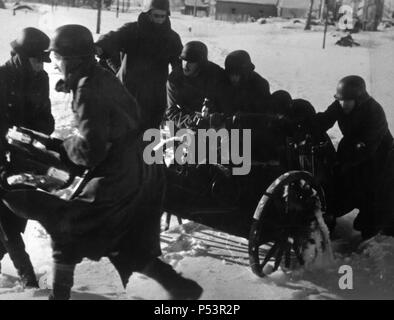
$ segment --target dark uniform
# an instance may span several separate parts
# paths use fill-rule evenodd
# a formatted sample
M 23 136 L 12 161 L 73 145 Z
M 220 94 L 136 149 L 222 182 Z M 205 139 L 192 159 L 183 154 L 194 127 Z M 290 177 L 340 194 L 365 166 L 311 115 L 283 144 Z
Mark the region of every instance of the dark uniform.
M 225 71 L 231 83 L 231 88 L 230 92 L 233 112 L 235 115 L 235 124 L 243 129 L 251 129 L 252 160 L 265 161 L 273 160 L 277 158 L 274 150 L 276 147 L 272 142 L 277 133 L 271 127 L 271 119 L 268 114 L 270 99 L 270 87 L 268 81 L 254 71 L 255 67 L 251 60 L 250 56 L 245 50 L 237 50 L 230 53 L 225 60 Z
M 304 139 L 306 134 L 312 134 L 316 112 L 314 106 L 308 101 L 304 99 L 293 99 L 287 91 L 279 90 L 273 93 L 270 100 L 269 114 L 282 119 L 282 121 L 279 121 L 281 125 L 281 130 L 289 137 L 294 137 L 297 141 L 297 137 Z
M 195 122 L 196 113 L 201 113 L 205 98 L 209 100 L 209 113 L 222 113 L 226 115 L 231 115 L 231 99 L 230 95 L 231 89 L 229 81 L 223 69 L 214 63 L 207 60 L 207 50 L 206 45 L 198 41 L 193 41 L 186 44 L 181 55 L 182 60 L 198 64 L 198 70 L 196 74 L 188 76 L 184 74 L 183 69 L 179 68 L 175 69 L 170 75 L 167 84 L 167 108 L 166 115 L 167 119 L 174 121 L 176 127 L 180 128 L 188 126 Z
M 157 24 L 150 21 L 149 16 L 149 10 L 154 8 L 163 9 L 169 13 L 169 6 L 167 0 L 155 0 L 145 11 L 139 15 L 137 22 L 130 23 L 126 24 L 116 31 L 108 33 L 100 38 L 96 45 L 102 49 L 103 53 L 101 57 L 105 59 L 131 94 L 135 97 L 143 109 L 143 120 L 147 127 L 158 127 L 163 117 L 166 106 L 166 83 L 168 76 L 169 63 L 174 68 L 179 66 L 180 62 L 178 58 L 182 48 L 182 44 L 179 35 L 171 29 L 171 24 L 168 16 L 163 24 Z
M 117 269 L 125 287 L 132 272 L 136 270 L 154 278 L 176 297 L 180 295 L 179 288 L 185 291 L 195 290 L 188 297 L 198 297 L 202 290 L 196 283 L 181 277 L 169 266 L 157 259 L 160 254 L 160 231 L 161 205 L 164 189 L 164 174 L 158 165 L 147 165 L 143 159 L 142 127 L 140 121 L 140 108 L 135 100 L 112 73 L 97 65 L 93 56 L 93 39 L 89 30 L 79 25 L 66 25 L 57 29 L 51 48 L 62 60 L 63 69 L 66 79 L 66 85 L 73 93 L 72 106 L 78 133 L 63 142 L 66 157 L 77 165 L 87 168 L 89 172 L 81 191 L 72 201 L 65 201 L 42 192 L 34 191 L 17 191 L 9 193 L 6 200 L 15 213 L 40 221 L 52 237 L 55 266 L 52 299 L 68 299 L 73 282 L 73 273 L 75 265 L 85 257 L 96 260 L 104 256 L 108 257 Z
M 0 67 L 0 107 L 2 119 L 1 132 L 1 139 L 3 139 L 8 128 L 15 126 L 21 126 L 48 134 L 54 132 L 54 119 L 51 113 L 51 103 L 49 97 L 49 81 L 47 73 L 43 70 L 35 71 L 28 58 L 35 58 L 43 62 L 50 62 L 49 53 L 44 51 L 49 47 L 49 38 L 40 30 L 33 28 L 25 28 L 19 38 L 11 43 L 13 51 L 10 60 Z M 12 214 L 4 204 L 0 202 L 0 221 L 5 232 L 1 237 L 2 245 L 0 245 L 0 261 L 7 251 L 22 280 L 23 285 L 35 287 L 37 283 L 29 257 L 25 250 L 21 234 L 25 229 L 27 220 L 19 218 Z
M 337 159 L 338 163 L 335 173 L 335 195 L 330 202 L 334 214 L 339 215 L 345 214 L 355 208 L 361 210 L 354 223 L 355 229 L 360 230 L 365 238 L 375 234 L 383 228 L 381 218 L 378 214 L 378 207 L 384 204 L 377 202 L 379 195 L 377 191 L 382 184 L 382 179 L 388 164 L 388 155 L 392 152 L 393 138 L 389 130 L 383 107 L 366 92 L 364 80 L 357 76 L 350 76 L 341 80 L 338 86 L 337 100 L 329 106 L 325 112 L 317 114 L 317 124 L 320 130 L 326 131 L 337 122 L 343 136 L 337 150 Z M 346 107 L 342 107 L 339 101 L 354 101 L 354 108 L 349 112 L 344 111 Z
M 238 107 L 240 112 L 251 113 L 264 113 L 269 104 L 270 97 L 270 93 L 269 84 L 267 80 L 262 77 L 254 71 L 252 71 L 247 79 L 241 81 L 239 86 L 233 88 L 234 97 L 233 104 Z
M 233 104 L 236 111 L 246 113 L 266 113 L 270 102 L 270 89 L 269 82 L 259 74 L 254 71 L 255 66 L 251 61 L 249 54 L 245 51 L 241 50 L 233 51 L 226 57 L 225 64 L 225 70 L 230 78 L 234 75 L 239 75 L 239 83 L 232 83 L 231 90 Z
M 0 68 L 0 96 L 1 110 L 5 111 L 7 126 L 21 126 L 47 134 L 51 134 L 54 130 L 54 119 L 51 113 L 51 103 L 49 97 L 49 79 L 46 71 L 36 72 L 33 71 L 27 58 L 20 54 L 16 54 Z

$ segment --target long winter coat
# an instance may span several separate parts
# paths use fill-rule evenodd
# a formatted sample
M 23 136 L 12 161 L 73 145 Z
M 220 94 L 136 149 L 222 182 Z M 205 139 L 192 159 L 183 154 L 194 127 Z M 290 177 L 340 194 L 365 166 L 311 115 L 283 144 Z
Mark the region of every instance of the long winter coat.
M 233 102 L 236 111 L 248 113 L 266 113 L 269 106 L 271 93 L 270 92 L 270 87 L 268 81 L 255 72 L 253 70 L 246 79 L 242 79 L 239 86 L 232 86 Z
M 332 127 L 337 121 L 343 137 L 338 148 L 338 155 L 341 162 L 352 163 L 356 164 L 375 159 L 380 160 L 386 153 L 391 144 L 393 138 L 388 128 L 388 123 L 383 109 L 379 103 L 369 96 L 366 96 L 358 102 L 354 109 L 350 114 L 346 115 L 337 101 L 330 105 L 325 112 L 317 114 L 317 117 L 320 129 L 325 131 Z M 365 143 L 365 148 L 362 154 L 356 154 L 355 149 L 357 143 Z
M 169 18 L 163 25 L 156 25 L 152 23 L 146 13 L 141 13 L 136 22 L 126 24 L 116 31 L 111 32 L 101 37 L 96 44 L 102 49 L 104 53 L 103 58 L 107 58 L 107 62 L 116 73 L 118 77 L 128 90 L 137 100 L 143 109 L 143 120 L 147 127 L 156 127 L 162 120 L 166 106 L 166 83 L 168 76 L 169 64 L 174 68 L 180 65 L 179 56 L 182 50 L 182 44 L 179 35 L 171 29 L 171 26 Z
M 219 66 L 209 61 L 202 65 L 198 74 L 194 77 L 184 76 L 182 68 L 175 69 L 170 75 L 167 84 L 167 103 L 166 118 L 175 122 L 176 127 L 185 127 L 181 123 L 186 123 L 188 118 L 192 119 L 196 111 L 200 113 L 203 106 L 204 99 L 208 98 L 212 107 L 211 112 L 217 112 L 229 115 L 232 113 L 231 94 L 231 89 L 229 80 L 226 75 L 224 70 Z
M 120 273 L 125 284 L 131 272 L 142 267 L 152 258 L 161 254 L 159 240 L 162 192 L 164 183 L 162 173 L 159 167 L 145 165 L 142 156 L 144 145 L 141 138 L 140 109 L 135 100 L 113 74 L 92 62 L 87 64 L 69 77 L 67 83 L 73 93 L 72 107 L 75 117 L 78 133 L 64 141 L 65 152 L 71 161 L 90 170 L 86 184 L 79 195 L 71 201 L 64 201 L 42 192 L 34 191 L 11 192 L 5 196 L 6 202 L 14 212 L 40 221 L 52 237 L 55 261 L 63 263 L 79 263 L 83 257 L 98 259 L 103 256 L 108 256 Z
M 0 67 L 0 167 L 5 164 L 5 142 L 4 137 L 9 127 L 16 126 L 21 126 L 45 133 L 50 135 L 54 130 L 54 119 L 51 113 L 51 103 L 49 97 L 49 81 L 47 73 L 44 70 L 38 73 L 34 73 L 27 58 L 26 58 L 15 53 L 6 63 Z M 10 240 L 8 245 L 14 245 L 14 241 L 19 241 L 20 237 L 20 233 L 24 232 L 27 221 L 16 216 L 6 207 L 0 203 L 0 221 L 7 236 Z M 0 261 L 6 251 L 0 242 Z M 22 246 L 23 244 L 18 243 L 17 246 Z
M 343 136 L 339 144 L 337 152 L 338 165 L 336 173 L 338 182 L 336 189 L 337 196 L 334 200 L 334 206 L 344 214 L 355 207 L 360 209 L 362 228 L 370 228 L 372 233 L 374 228 L 380 228 L 381 222 L 381 207 L 386 205 L 382 202 L 389 200 L 388 196 L 384 201 L 378 201 L 382 192 L 378 190 L 385 180 L 384 192 L 390 189 L 394 183 L 394 179 L 392 166 L 388 165 L 388 157 L 393 151 L 393 138 L 390 132 L 384 111 L 380 104 L 367 94 L 362 99 L 358 100 L 354 109 L 349 114 L 345 114 L 337 100 L 324 112 L 317 114 L 317 122 L 319 129 L 326 131 L 337 122 Z

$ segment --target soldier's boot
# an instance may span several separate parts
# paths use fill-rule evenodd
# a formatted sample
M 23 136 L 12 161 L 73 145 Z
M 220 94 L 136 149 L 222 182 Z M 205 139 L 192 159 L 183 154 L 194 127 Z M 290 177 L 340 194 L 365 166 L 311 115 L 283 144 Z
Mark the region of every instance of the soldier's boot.
M 51 300 L 69 300 L 71 293 L 71 289 L 73 285 L 74 272 L 75 268 L 75 264 L 67 264 L 55 263 L 53 269 L 53 288 L 51 293 L 48 299 Z
M 175 300 L 196 300 L 202 295 L 203 291 L 202 287 L 196 282 L 190 279 L 185 278 L 175 271 L 171 266 L 156 258 L 147 266 L 140 272 L 149 277 L 155 280 L 168 292 L 170 299 Z
M 39 288 L 35 273 L 29 256 L 25 249 L 22 237 L 19 233 L 16 238 L 4 242 L 4 245 L 14 266 L 16 269 L 21 281 L 22 286 L 27 289 L 32 288 Z

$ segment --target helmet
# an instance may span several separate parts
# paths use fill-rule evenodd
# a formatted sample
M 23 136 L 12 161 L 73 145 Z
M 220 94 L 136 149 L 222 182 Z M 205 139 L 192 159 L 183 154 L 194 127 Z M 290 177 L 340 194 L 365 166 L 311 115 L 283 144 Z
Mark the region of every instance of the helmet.
M 54 52 L 65 58 L 80 57 L 84 57 L 94 55 L 94 42 L 92 34 L 87 28 L 81 25 L 71 24 L 69 25 L 64 25 L 56 29 L 54 37 L 52 38 L 49 50 Z
M 170 9 L 169 0 L 144 0 L 143 8 L 142 12 L 146 13 L 153 9 L 163 10 L 168 12 L 168 15 L 170 15 Z
M 229 73 L 243 73 L 253 71 L 255 68 L 254 64 L 251 61 L 250 55 L 246 51 L 242 50 L 237 50 L 232 52 L 226 57 L 225 62 L 225 70 Z
M 45 62 L 51 62 L 49 55 L 49 51 L 47 51 L 50 41 L 49 37 L 41 31 L 37 29 L 32 27 L 27 28 L 23 29 L 17 39 L 11 42 L 10 44 L 14 52 L 21 54 L 27 57 L 33 57 L 38 58 Z
M 364 95 L 367 94 L 365 81 L 362 77 L 353 75 L 342 78 L 339 82 L 337 86 L 337 91 L 334 97 L 338 100 L 357 100 Z
M 190 62 L 199 62 L 197 63 L 206 62 L 208 59 L 208 50 L 207 46 L 203 43 L 199 41 L 191 41 L 187 43 L 186 43 L 181 53 L 180 58 L 181 59 Z
M 278 114 L 288 115 L 290 112 L 292 104 L 293 101 L 291 96 L 290 93 L 284 90 L 279 90 L 272 93 L 271 98 L 272 111 Z

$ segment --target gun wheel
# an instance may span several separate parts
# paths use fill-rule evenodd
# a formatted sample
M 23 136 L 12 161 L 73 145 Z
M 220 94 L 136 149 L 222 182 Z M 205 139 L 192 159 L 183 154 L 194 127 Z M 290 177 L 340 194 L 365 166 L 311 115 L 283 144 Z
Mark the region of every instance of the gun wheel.
M 256 209 L 250 231 L 249 242 L 249 258 L 252 271 L 258 276 L 263 277 L 272 272 L 276 272 L 281 265 L 288 269 L 293 266 L 300 265 L 304 265 L 303 251 L 308 241 L 310 241 L 311 227 L 312 223 L 316 220 L 315 213 L 315 209 L 318 204 L 324 207 L 324 195 L 320 186 L 316 184 L 312 176 L 308 172 L 300 171 L 293 171 L 284 174 L 272 183 L 261 199 Z

